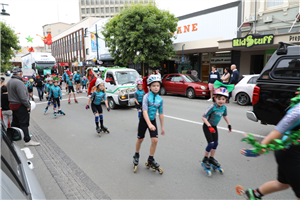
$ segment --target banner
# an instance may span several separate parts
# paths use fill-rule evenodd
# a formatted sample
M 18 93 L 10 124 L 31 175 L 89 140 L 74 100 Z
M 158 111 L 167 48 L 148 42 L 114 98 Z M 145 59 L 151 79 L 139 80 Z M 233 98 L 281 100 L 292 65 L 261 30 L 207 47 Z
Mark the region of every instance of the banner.
M 274 40 L 274 36 L 273 34 L 267 35 L 252 35 L 250 34 L 243 38 L 236 38 L 232 40 L 232 46 L 235 47 L 243 47 L 250 48 L 254 46 L 267 45 L 273 44 Z

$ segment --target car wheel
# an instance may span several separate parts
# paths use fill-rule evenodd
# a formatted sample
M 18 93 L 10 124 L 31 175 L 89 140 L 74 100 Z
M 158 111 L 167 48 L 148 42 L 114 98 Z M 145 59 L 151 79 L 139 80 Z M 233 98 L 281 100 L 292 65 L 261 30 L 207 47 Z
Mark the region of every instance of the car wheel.
M 167 94 L 166 91 L 165 87 L 162 86 L 160 90 L 160 94 L 162 95 L 166 95 Z
M 188 98 L 192 99 L 195 98 L 195 93 L 194 89 L 190 88 L 189 88 L 186 93 Z
M 250 103 L 250 99 L 248 95 L 248 94 L 241 92 L 243 93 L 239 93 L 236 98 L 237 99 L 237 103 L 242 106 L 248 105 Z
M 111 109 L 115 109 L 117 106 L 113 99 L 114 98 L 109 98 L 108 101 L 109 106 Z

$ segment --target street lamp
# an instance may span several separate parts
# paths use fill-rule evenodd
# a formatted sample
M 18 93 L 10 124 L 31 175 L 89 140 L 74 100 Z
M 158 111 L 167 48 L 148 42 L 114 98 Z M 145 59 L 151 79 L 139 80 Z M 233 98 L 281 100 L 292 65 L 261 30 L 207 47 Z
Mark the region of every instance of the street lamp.
M 2 15 L 6 16 L 10 16 L 10 14 L 8 12 L 7 14 L 5 8 L 4 10 L 4 5 L 7 5 L 8 7 L 8 4 L 5 4 L 1 3 L 1 4 L 3 7 L 1 14 Z

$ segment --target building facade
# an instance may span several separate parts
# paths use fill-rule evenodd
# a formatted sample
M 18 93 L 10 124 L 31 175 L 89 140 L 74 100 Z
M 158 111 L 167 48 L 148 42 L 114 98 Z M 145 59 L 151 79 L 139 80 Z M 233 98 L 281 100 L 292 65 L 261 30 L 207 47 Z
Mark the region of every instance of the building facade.
M 239 65 L 240 69 L 240 74 L 259 74 L 269 59 L 279 46 L 278 42 L 284 42 L 289 43 L 300 44 L 300 6 L 299 1 L 289 0 L 280 0 L 276 1 L 272 0 L 261 0 L 256 2 L 254 1 L 247 1 L 243 0 L 243 10 L 242 23 L 240 27 L 241 32 L 241 37 L 224 40 L 219 40 L 219 51 L 235 51 L 240 59 Z
M 47 37 L 49 33 L 52 37 L 54 37 L 62 32 L 74 24 L 69 24 L 61 22 L 59 22 L 57 23 L 47 24 L 43 26 L 43 37 Z M 45 50 L 47 52 L 51 52 L 51 45 L 48 45 L 44 44 Z
M 96 22 L 99 18 L 88 17 L 73 25 L 64 31 L 52 38 L 53 42 L 51 46 L 52 50 L 52 54 L 55 58 L 57 63 L 60 75 L 62 74 L 64 69 L 69 69 L 71 72 L 76 71 L 80 71 L 80 73 L 84 73 L 84 65 L 88 59 L 86 56 L 86 48 L 91 48 L 89 43 L 85 44 L 85 39 L 84 37 L 85 33 L 85 29 L 91 26 Z
M 124 8 L 126 4 L 137 3 L 150 3 L 155 4 L 155 0 L 80 0 L 79 3 L 79 7 L 80 19 L 83 19 L 87 17 L 88 17 L 111 18 L 118 13 Z

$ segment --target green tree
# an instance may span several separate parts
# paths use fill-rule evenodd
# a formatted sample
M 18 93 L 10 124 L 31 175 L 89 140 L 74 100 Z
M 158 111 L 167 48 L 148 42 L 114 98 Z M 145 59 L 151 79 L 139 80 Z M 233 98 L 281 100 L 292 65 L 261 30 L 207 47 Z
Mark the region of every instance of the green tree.
M 104 27 L 102 32 L 108 45 L 110 54 L 115 60 L 115 64 L 122 63 L 126 65 L 130 62 L 137 63 L 147 63 L 152 66 L 155 67 L 159 66 L 159 63 L 164 60 L 175 55 L 172 38 L 174 37 L 173 33 L 176 31 L 178 19 L 174 15 L 169 13 L 169 11 L 161 10 L 151 4 L 139 4 L 133 5 L 134 4 L 127 6 L 117 15 L 108 22 Z
M 1 22 L 1 71 L 3 72 L 6 70 L 11 68 L 9 61 L 12 57 L 15 57 L 14 52 L 15 51 L 21 49 L 21 48 L 19 45 L 19 41 L 17 36 L 16 35 L 14 30 L 5 23 L 6 22 L 1 21 L 0 24 Z

